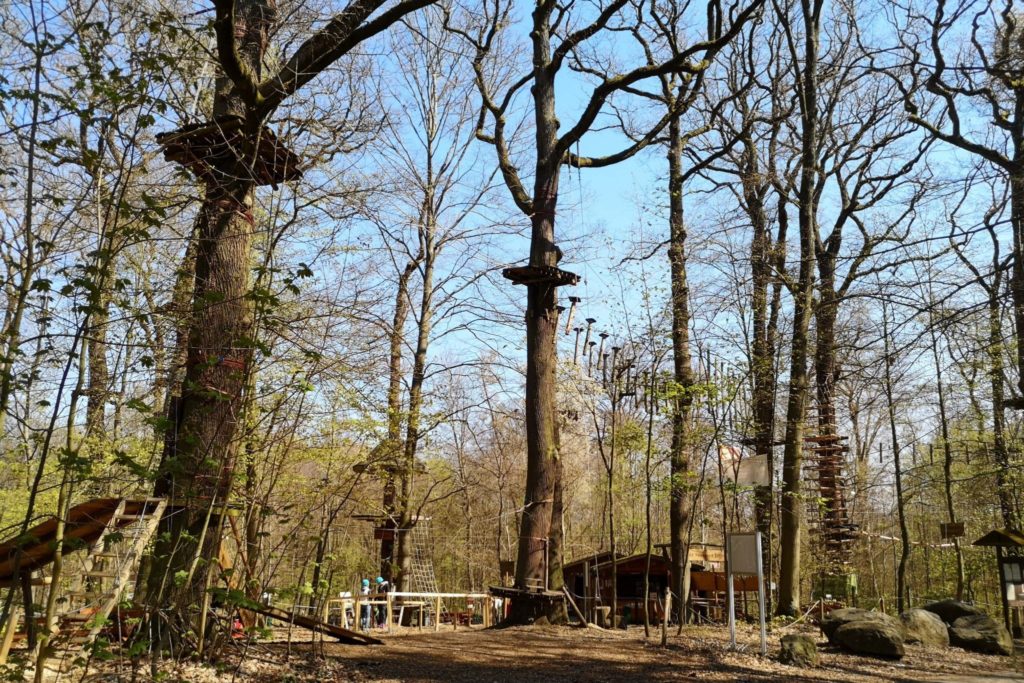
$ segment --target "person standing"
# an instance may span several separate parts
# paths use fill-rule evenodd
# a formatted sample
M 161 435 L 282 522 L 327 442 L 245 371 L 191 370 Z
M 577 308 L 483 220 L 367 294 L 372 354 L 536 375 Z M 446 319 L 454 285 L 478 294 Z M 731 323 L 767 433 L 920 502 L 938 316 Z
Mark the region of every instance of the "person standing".
M 376 577 L 376 593 L 380 600 L 384 600 L 385 604 L 379 605 L 377 611 L 377 627 L 384 629 L 388 624 L 388 620 L 389 616 L 386 602 L 387 594 L 391 589 L 391 584 L 380 576 Z
M 362 631 L 369 631 L 371 623 L 371 605 L 363 603 L 360 610 L 360 623 Z M 363 600 L 368 601 L 370 597 L 370 581 L 367 579 L 362 579 L 360 593 Z

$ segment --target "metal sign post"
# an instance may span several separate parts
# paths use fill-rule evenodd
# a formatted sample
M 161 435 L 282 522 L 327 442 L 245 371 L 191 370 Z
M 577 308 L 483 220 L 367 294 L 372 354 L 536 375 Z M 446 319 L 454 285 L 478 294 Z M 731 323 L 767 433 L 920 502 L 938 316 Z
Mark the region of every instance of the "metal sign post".
M 729 534 L 726 540 L 726 550 L 728 618 L 730 637 L 730 649 L 736 649 L 735 602 L 734 575 L 753 575 L 757 576 L 761 653 L 762 657 L 767 654 L 767 643 L 765 609 L 764 580 L 761 550 L 761 532 Z

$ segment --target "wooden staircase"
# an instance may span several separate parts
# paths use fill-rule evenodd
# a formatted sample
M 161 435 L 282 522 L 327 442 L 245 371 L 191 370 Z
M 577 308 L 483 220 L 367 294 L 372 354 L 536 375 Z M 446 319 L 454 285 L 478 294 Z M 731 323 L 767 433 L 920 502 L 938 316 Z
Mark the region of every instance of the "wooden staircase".
M 133 586 L 140 560 L 159 523 L 168 503 L 163 498 L 121 499 L 102 532 L 89 548 L 89 552 L 84 560 L 80 588 L 66 594 L 69 611 L 59 615 L 59 633 L 54 637 L 53 644 L 56 650 L 65 650 L 65 658 L 73 657 L 90 646 L 109 625 L 110 616 L 123 600 L 126 589 Z

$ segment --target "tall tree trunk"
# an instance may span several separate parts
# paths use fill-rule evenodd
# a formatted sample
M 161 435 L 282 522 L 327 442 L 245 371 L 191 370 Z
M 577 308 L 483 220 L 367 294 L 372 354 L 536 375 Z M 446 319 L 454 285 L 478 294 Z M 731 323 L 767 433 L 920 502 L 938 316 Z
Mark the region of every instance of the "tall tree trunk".
M 1013 230 L 1013 253 L 1010 286 L 1014 312 L 1014 325 L 1016 336 L 1018 375 L 1018 392 L 1024 402 L 1024 174 L 1011 174 L 1009 179 L 1011 198 L 1011 223 Z M 1018 126 L 1015 130 L 1015 161 L 1019 169 L 1024 158 L 1024 142 L 1021 138 Z M 1024 93 L 1018 88 L 1015 93 L 1018 113 L 1024 104 Z
M 936 386 L 940 423 L 941 435 L 943 442 L 943 472 L 944 492 L 949 524 L 956 524 L 956 511 L 954 503 L 952 470 L 953 460 L 952 445 L 950 441 L 949 422 L 947 410 L 943 371 L 933 311 L 936 302 L 931 296 L 931 288 L 929 283 L 929 331 L 931 338 L 931 349 L 935 368 Z M 956 600 L 963 600 L 965 576 L 964 556 L 959 537 L 955 536 L 951 539 L 955 548 L 956 568 Z
M 399 276 L 395 298 L 395 306 L 389 342 L 389 377 L 387 399 L 388 440 L 397 444 L 400 438 L 402 420 L 401 401 L 402 367 L 402 348 L 404 341 L 404 327 L 408 318 L 409 306 L 408 284 L 412 275 L 417 270 L 418 258 L 409 261 Z
M 818 279 L 817 287 L 818 299 L 815 314 L 815 352 L 814 359 L 816 394 L 816 403 L 818 411 L 818 427 L 821 434 L 836 435 L 835 401 L 836 357 L 835 329 L 839 304 L 835 288 L 835 257 L 831 252 L 817 253 Z
M 798 612 L 800 604 L 800 579 L 803 505 L 802 488 L 803 442 L 806 400 L 809 388 L 808 367 L 809 325 L 812 316 L 814 243 L 814 217 L 801 205 L 800 210 L 801 236 L 801 259 L 799 278 L 794 296 L 795 300 L 784 450 L 780 532 L 781 560 L 777 614 L 792 616 Z
M 687 614 L 690 575 L 689 544 L 690 513 L 692 500 L 691 443 L 689 424 L 694 380 L 691 362 L 689 331 L 690 320 L 686 263 L 686 233 L 683 198 L 683 143 L 679 121 L 676 117 L 669 124 L 668 164 L 669 168 L 669 250 L 671 289 L 673 363 L 673 375 L 676 386 L 672 397 L 670 469 L 670 572 L 677 623 L 682 624 Z
M 645 638 L 650 637 L 650 628 L 651 624 L 649 610 L 650 576 L 653 546 L 653 530 L 652 507 L 653 490 L 652 471 L 654 427 L 655 415 L 652 402 L 656 400 L 655 394 L 657 379 L 657 371 L 660 359 L 656 358 L 652 364 L 650 385 L 641 387 L 649 402 L 645 407 L 647 414 L 647 421 L 645 439 L 644 478 L 645 558 L 644 578 L 643 585 L 644 615 L 644 631 Z M 666 621 L 671 616 L 665 613 L 662 619 Z M 653 335 L 653 329 L 649 331 Z
M 407 590 L 407 580 L 412 571 L 411 531 L 416 522 L 412 515 L 412 491 L 416 468 L 416 454 L 420 438 L 420 426 L 428 350 L 432 325 L 433 303 L 433 279 L 436 260 L 435 225 L 433 212 L 427 210 L 421 230 L 424 256 L 422 265 L 423 277 L 417 340 L 410 386 L 407 427 L 402 460 L 399 469 L 399 498 L 397 508 L 399 519 L 399 528 L 396 561 L 398 568 L 398 590 Z
M 96 276 L 96 288 L 91 293 L 89 324 L 86 334 L 87 342 L 88 377 L 85 438 L 101 436 L 104 432 L 106 402 L 109 391 L 110 375 L 107 359 L 107 330 L 109 319 L 110 294 L 109 290 L 115 265 L 114 256 L 116 250 L 115 235 L 111 234 L 113 226 L 105 225 L 102 209 L 102 169 L 101 164 L 102 144 L 94 162 L 86 163 L 86 169 L 92 177 L 96 195 L 96 231 L 103 236 L 101 247 L 108 255 Z M 88 143 L 83 139 L 83 146 Z
M 86 415 L 86 438 L 103 436 L 105 419 L 105 407 L 109 390 L 110 374 L 107 359 L 107 328 L 109 316 L 109 306 L 106 293 L 100 292 L 103 299 L 90 316 L 88 352 L 88 381 Z
M 388 425 L 383 464 L 384 480 L 382 508 L 386 517 L 385 526 L 393 529 L 400 525 L 398 508 L 396 504 L 397 486 L 396 477 L 400 475 L 399 457 L 402 450 L 401 437 L 402 413 L 402 348 L 404 344 L 404 330 L 409 310 L 409 280 L 416 270 L 420 258 L 409 261 L 399 276 L 395 299 L 395 307 L 389 341 L 389 377 L 387 399 L 387 417 Z M 382 577 L 397 586 L 395 567 L 395 538 L 386 536 L 381 540 L 380 557 L 380 572 Z
M 884 373 L 885 381 L 884 388 L 887 404 L 887 411 L 890 428 L 891 445 L 893 454 L 897 510 L 901 541 L 901 550 L 896 574 L 897 611 L 901 613 L 906 609 L 907 589 L 906 574 L 911 552 L 911 544 L 906 512 L 901 460 L 897 429 L 892 373 L 893 356 L 887 309 L 883 303 L 883 309 Z
M 781 559 L 777 614 L 795 616 L 800 606 L 801 540 L 803 508 L 801 489 L 804 423 L 808 385 L 808 368 L 809 327 L 813 309 L 815 259 L 818 234 L 817 216 L 818 144 L 817 67 L 822 0 L 800 0 L 803 23 L 803 67 L 798 74 L 798 97 L 801 120 L 800 133 L 800 168 L 797 201 L 800 236 L 800 261 L 798 281 L 794 293 L 794 313 L 784 453 L 780 535 Z M 791 31 L 787 17 L 781 17 L 787 23 L 786 30 Z
M 562 576 L 549 577 L 546 558 L 553 554 L 550 546 L 556 488 L 561 486 L 556 417 L 556 338 L 557 332 L 556 287 L 550 283 L 527 284 L 526 336 L 527 340 L 527 365 L 525 390 L 527 450 L 527 479 L 517 554 L 515 586 L 521 589 L 547 581 L 550 589 L 559 590 L 562 584 Z M 537 159 L 533 196 L 533 209 L 529 266 L 537 267 L 556 267 L 558 263 L 554 226 L 561 161 L 557 149 L 558 121 L 555 110 L 554 75 L 548 67 L 551 63 L 550 30 L 552 3 L 538 3 L 534 10 L 531 37 L 533 48 L 534 80 L 532 88 Z M 564 605 L 560 611 L 555 602 L 521 599 L 512 603 L 511 623 L 526 623 L 539 615 L 558 620 L 564 613 Z
M 608 533 L 609 540 L 611 587 L 611 624 L 615 627 L 618 610 L 618 566 L 616 528 L 614 485 L 617 445 L 617 433 L 618 394 L 616 374 L 617 370 L 613 365 L 610 373 L 611 409 L 611 435 L 606 474 L 607 478 Z
M 232 173 L 215 172 L 206 180 L 205 195 L 197 219 L 195 280 L 184 380 L 165 447 L 163 466 L 155 486 L 155 495 L 171 498 L 171 510 L 162 520 L 154 551 L 153 567 L 149 579 L 148 603 L 153 611 L 173 607 L 169 619 L 152 621 L 162 648 L 204 620 L 205 589 L 219 553 L 223 512 L 231 492 L 236 450 L 236 431 L 244 413 L 243 390 L 252 359 L 253 313 L 249 299 L 255 184 L 250 170 L 263 119 L 247 109 L 237 88 L 223 75 L 217 81 L 213 106 L 214 116 L 236 115 L 244 118 L 243 150 Z M 247 27 L 236 46 L 240 57 L 254 74 L 259 72 L 273 10 L 265 0 L 241 0 L 236 5 L 237 25 Z
M 765 569 L 766 595 L 769 599 L 766 608 L 770 610 L 773 592 L 767 589 L 772 582 L 772 519 L 774 492 L 775 403 L 777 387 L 776 357 L 778 321 L 781 302 L 781 283 L 774 271 L 783 272 L 785 265 L 785 243 L 788 224 L 786 212 L 780 210 L 778 218 L 778 235 L 773 244 L 765 203 L 765 196 L 769 186 L 763 179 L 754 142 L 749 135 L 742 138 L 744 146 L 744 165 L 741 175 L 745 209 L 752 225 L 751 256 L 751 297 L 753 342 L 750 361 L 752 381 L 751 411 L 755 457 L 764 459 L 770 477 L 768 484 L 755 488 L 755 524 L 763 539 L 763 565 Z M 775 284 L 769 299 L 770 286 L 774 280 Z
M 1002 522 L 1005 527 L 1016 530 L 1017 519 L 1013 488 L 1011 483 L 1012 469 L 1006 443 L 1005 428 L 1004 345 L 1003 338 L 1000 300 L 1001 280 L 998 271 L 994 274 L 992 286 L 988 289 L 988 344 L 989 376 L 992 395 L 992 417 L 993 451 L 996 468 L 996 486 Z

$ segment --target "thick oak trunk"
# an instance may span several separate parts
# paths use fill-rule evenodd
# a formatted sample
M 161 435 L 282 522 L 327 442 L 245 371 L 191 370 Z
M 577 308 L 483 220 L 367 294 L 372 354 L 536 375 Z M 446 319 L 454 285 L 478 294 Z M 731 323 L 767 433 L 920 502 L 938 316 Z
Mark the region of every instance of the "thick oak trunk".
M 676 390 L 672 405 L 670 467 L 670 550 L 672 589 L 675 599 L 676 619 L 681 624 L 685 617 L 689 592 L 690 564 L 688 560 L 690 524 L 690 512 L 693 492 L 690 456 L 692 445 L 689 432 L 689 416 L 694 380 L 691 362 L 689 331 L 690 320 L 686 263 L 686 230 L 684 217 L 682 156 L 683 146 L 679 122 L 677 118 L 670 123 L 668 156 L 669 170 L 669 228 L 670 234 L 668 254 L 670 263 L 672 319 L 673 373 Z
M 244 140 L 238 161 L 228 174 L 217 172 L 208 177 L 195 231 L 195 269 L 184 376 L 178 397 L 169 408 L 170 418 L 161 468 L 153 493 L 170 499 L 169 511 L 161 522 L 154 549 L 148 585 L 148 603 L 152 611 L 161 610 L 164 618 L 153 618 L 152 625 L 159 647 L 165 647 L 188 632 L 203 633 L 207 600 L 220 549 L 224 508 L 231 494 L 237 448 L 236 434 L 244 413 L 244 390 L 251 367 L 254 330 L 253 311 L 249 296 L 254 217 L 255 184 L 250 170 L 263 118 L 248 109 L 236 87 L 223 76 L 216 83 L 213 106 L 215 116 L 236 115 L 245 118 Z M 236 5 L 236 25 L 245 28 L 238 41 L 238 56 L 258 75 L 273 9 L 265 0 L 243 0 Z
M 527 284 L 526 332 L 527 358 L 525 393 L 525 414 L 527 445 L 527 476 L 516 563 L 515 586 L 521 590 L 543 585 L 555 591 L 561 587 L 562 577 L 550 575 L 550 557 L 561 557 L 561 548 L 551 548 L 552 541 L 560 541 L 560 533 L 552 537 L 555 502 L 562 495 L 556 490 L 561 486 L 557 428 L 556 369 L 557 365 L 556 344 L 558 316 L 556 287 L 549 283 Z M 531 222 L 530 267 L 556 267 L 559 260 L 554 231 L 561 161 L 556 151 L 559 125 L 555 110 L 554 74 L 547 68 L 551 65 L 550 26 L 552 5 L 539 2 L 533 13 L 532 41 L 534 72 L 533 87 L 536 160 Z M 564 603 L 547 600 L 520 599 L 513 602 L 509 619 L 510 623 L 527 623 L 540 616 L 557 621 L 565 619 Z
M 164 517 L 154 551 L 150 583 L 150 603 L 154 608 L 171 606 L 178 630 L 187 628 L 200 618 L 209 572 L 219 554 L 222 510 L 230 494 L 237 446 L 235 436 L 243 410 L 244 373 L 251 359 L 252 313 L 248 302 L 253 188 L 250 183 L 240 183 L 225 195 L 217 188 L 209 188 L 199 220 L 196 267 L 195 308 L 189 338 L 185 377 L 165 446 L 164 464 L 154 492 L 182 508 Z
M 555 347 L 557 318 L 555 288 L 549 285 L 528 285 L 526 318 L 527 340 L 526 412 L 527 458 L 526 492 L 520 530 L 516 568 L 515 585 L 519 588 L 542 586 L 554 587 L 550 583 L 549 567 L 552 550 L 550 546 L 556 488 L 559 484 L 560 467 L 555 420 L 556 409 L 555 382 L 556 360 Z M 555 616 L 543 612 L 548 602 L 521 600 L 513 603 L 511 621 L 523 623 L 539 616 Z M 541 215 L 534 219 L 534 237 L 553 245 L 553 220 L 551 215 Z M 538 252 L 539 259 L 551 260 L 550 264 L 542 262 L 537 265 L 554 265 L 554 253 Z

